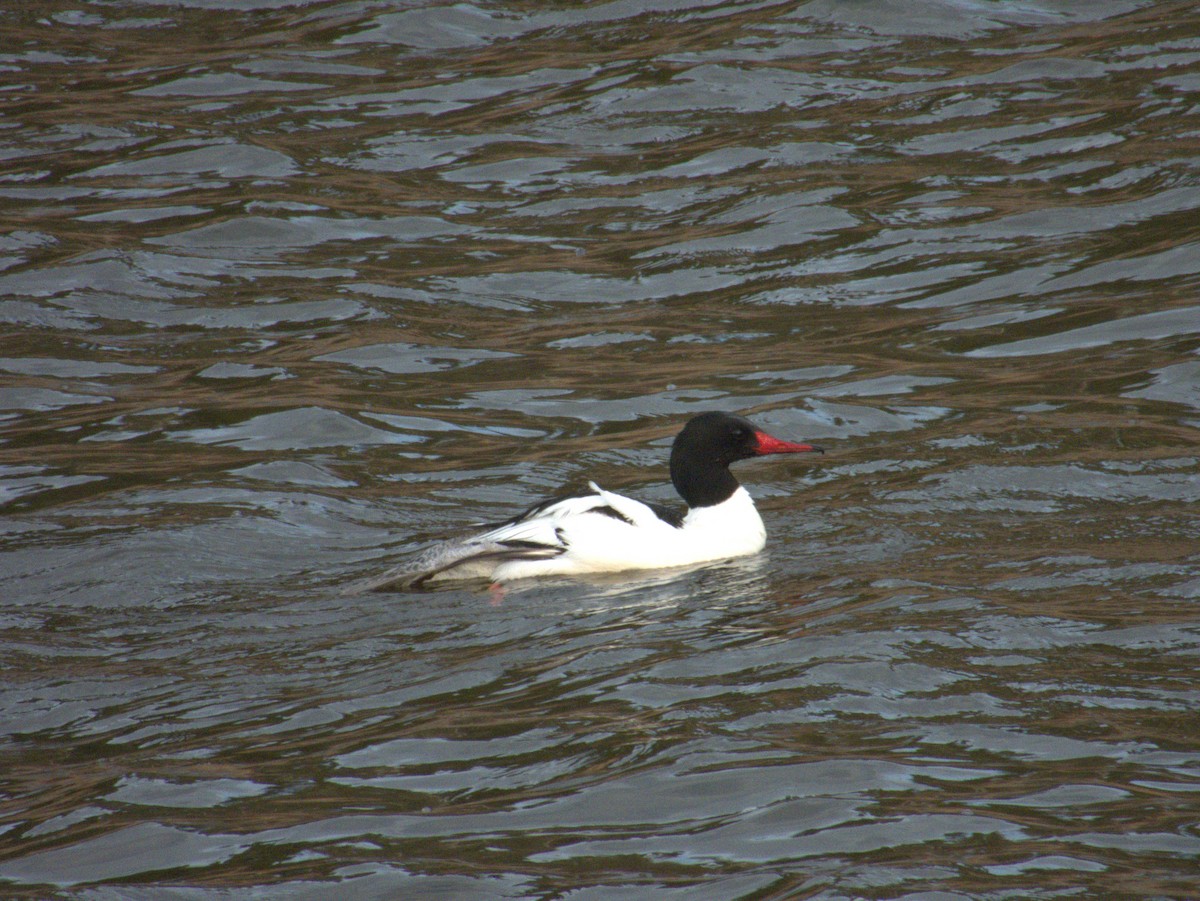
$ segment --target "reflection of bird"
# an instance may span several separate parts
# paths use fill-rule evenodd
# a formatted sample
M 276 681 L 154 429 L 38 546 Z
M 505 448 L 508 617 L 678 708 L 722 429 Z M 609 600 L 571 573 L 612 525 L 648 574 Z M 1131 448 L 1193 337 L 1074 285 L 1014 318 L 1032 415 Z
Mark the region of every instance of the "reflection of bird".
M 818 447 L 775 439 L 738 415 L 710 411 L 693 417 L 675 439 L 669 460 L 672 483 L 688 507 L 682 512 L 605 491 L 592 482 L 588 493 L 549 499 L 504 522 L 487 527 L 484 531 L 431 547 L 408 564 L 373 580 L 368 587 L 422 587 L 428 580 L 448 578 L 485 578 L 502 581 L 549 575 L 567 575 L 680 566 L 756 553 L 765 545 L 765 528 L 750 496 L 729 471 L 730 463 L 757 456 L 785 453 L 822 452 Z

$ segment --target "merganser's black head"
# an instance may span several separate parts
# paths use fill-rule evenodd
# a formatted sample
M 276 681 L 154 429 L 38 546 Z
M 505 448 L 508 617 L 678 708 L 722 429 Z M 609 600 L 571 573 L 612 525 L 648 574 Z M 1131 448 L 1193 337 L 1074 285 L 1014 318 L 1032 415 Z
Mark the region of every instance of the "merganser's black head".
M 690 508 L 711 506 L 725 502 L 740 486 L 729 470 L 729 465 L 739 460 L 771 454 L 812 452 L 823 453 L 820 447 L 779 440 L 763 432 L 742 416 L 720 412 L 708 412 L 692 417 L 675 439 L 670 456 L 670 471 L 673 485 Z

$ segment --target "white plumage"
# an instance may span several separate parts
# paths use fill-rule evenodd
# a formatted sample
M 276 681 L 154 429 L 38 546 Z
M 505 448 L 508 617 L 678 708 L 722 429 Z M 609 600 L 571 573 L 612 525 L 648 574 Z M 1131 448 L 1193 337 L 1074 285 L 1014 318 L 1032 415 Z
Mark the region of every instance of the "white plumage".
M 671 480 L 689 506 L 685 515 L 602 489 L 593 482 L 588 493 L 543 502 L 513 518 L 465 538 L 436 544 L 408 563 L 373 580 L 364 587 L 420 587 L 431 580 L 449 578 L 486 578 L 501 582 L 540 576 L 581 574 L 683 566 L 756 553 L 765 546 L 766 530 L 749 494 L 737 482 L 727 468 L 735 460 L 768 454 L 821 451 L 812 445 L 784 442 L 765 434 L 737 415 L 709 412 L 692 418 L 676 439 L 671 454 Z

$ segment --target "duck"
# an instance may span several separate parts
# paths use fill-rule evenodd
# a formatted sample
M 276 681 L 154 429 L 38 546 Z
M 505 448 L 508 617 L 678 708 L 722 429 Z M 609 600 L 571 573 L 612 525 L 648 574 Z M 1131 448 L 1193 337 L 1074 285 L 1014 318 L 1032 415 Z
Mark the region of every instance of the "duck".
M 682 510 L 604 490 L 592 481 L 585 492 L 548 498 L 504 521 L 480 527 L 478 531 L 431 546 L 411 560 L 372 580 L 365 588 L 421 590 L 434 581 L 453 579 L 487 579 L 496 587 L 517 580 L 690 566 L 758 553 L 766 546 L 766 528 L 751 496 L 730 471 L 731 463 L 769 455 L 825 452 L 817 445 L 787 441 L 771 436 L 741 415 L 715 411 L 691 416 L 674 440 L 669 459 L 670 480 L 686 507 Z

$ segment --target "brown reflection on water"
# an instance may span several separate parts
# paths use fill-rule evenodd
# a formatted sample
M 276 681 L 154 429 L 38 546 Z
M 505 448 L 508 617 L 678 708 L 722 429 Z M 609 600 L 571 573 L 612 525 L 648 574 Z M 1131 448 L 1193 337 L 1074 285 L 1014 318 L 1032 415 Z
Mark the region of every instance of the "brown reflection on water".
M 921 893 L 1189 895 L 1200 753 L 1189 727 L 1195 692 L 1197 334 L 1196 18 L 1192 6 L 765 5 L 353 8 L 316 2 L 278 8 L 247 4 L 131 8 L 37 4 L 6 19 L 0 253 L 0 630 L 3 802 L 0 877 L 15 894 L 250 890 L 269 898 L 352 887 L 390 897 L 621 896 L 673 888 L 720 897 Z M 772 536 L 761 558 L 677 573 L 512 587 L 496 605 L 479 585 L 347 599 L 339 590 L 438 537 L 588 479 L 653 500 L 672 500 L 665 467 L 670 438 L 688 415 L 709 408 L 745 410 L 777 434 L 826 445 L 825 458 L 740 466 Z

